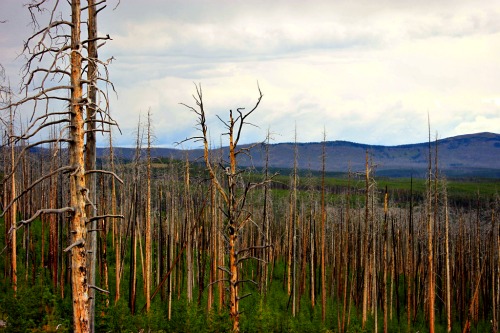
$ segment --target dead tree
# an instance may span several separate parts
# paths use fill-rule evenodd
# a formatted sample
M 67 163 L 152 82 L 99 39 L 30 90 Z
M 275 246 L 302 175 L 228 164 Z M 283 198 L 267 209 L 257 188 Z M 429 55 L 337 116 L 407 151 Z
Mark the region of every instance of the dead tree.
M 263 96 L 259 87 L 259 97 L 254 107 L 249 112 L 244 112 L 244 108 L 238 108 L 235 115 L 231 109 L 229 113 L 229 119 L 225 121 L 218 117 L 227 129 L 229 148 L 229 165 L 225 167 L 225 175 L 228 179 L 224 182 L 217 174 L 210 158 L 208 131 L 206 120 L 206 113 L 204 107 L 201 85 L 196 87 L 196 95 L 192 95 L 198 107 L 193 107 L 183 104 L 198 116 L 198 125 L 201 135 L 184 140 L 202 141 L 204 148 L 204 161 L 212 182 L 222 198 L 224 205 L 223 210 L 226 221 L 225 230 L 228 239 L 229 259 L 229 267 L 217 267 L 228 274 L 226 280 L 229 284 L 229 298 L 230 314 L 233 324 L 233 332 L 239 332 L 239 320 L 240 316 L 239 301 L 250 294 L 239 296 L 239 288 L 243 282 L 254 282 L 250 280 L 240 280 L 239 275 L 239 265 L 246 260 L 254 258 L 250 253 L 255 250 L 263 250 L 269 247 L 268 245 L 250 246 L 246 248 L 240 248 L 238 235 L 249 222 L 258 227 L 252 220 L 252 215 L 245 207 L 247 196 L 250 190 L 269 181 L 267 179 L 260 183 L 250 183 L 242 184 L 241 172 L 237 166 L 237 156 L 246 153 L 249 148 L 242 148 L 238 146 L 241 136 L 243 127 L 248 124 L 247 119 L 258 107 Z
M 90 135 L 99 132 L 105 132 L 104 125 L 115 124 L 108 112 L 108 94 L 101 84 L 110 84 L 107 74 L 107 62 L 102 62 L 91 50 L 91 45 L 97 41 L 103 43 L 111 37 L 85 36 L 81 28 L 85 22 L 85 18 L 92 17 L 105 7 L 105 1 L 101 1 L 96 4 L 88 0 L 85 5 L 79 0 L 69 2 L 59 2 L 37 1 L 28 5 L 33 21 L 34 32 L 24 44 L 25 65 L 23 69 L 23 82 L 20 99 L 10 104 L 5 108 L 15 108 L 21 105 L 32 109 L 29 124 L 21 134 L 10 136 L 13 143 L 22 142 L 23 146 L 14 162 L 12 171 L 4 177 L 4 182 L 12 178 L 30 148 L 58 144 L 63 145 L 69 155 L 69 164 L 60 167 L 46 174 L 19 190 L 19 194 L 10 201 L 7 207 L 12 207 L 19 199 L 28 194 L 40 183 L 49 181 L 52 176 L 61 174 L 69 177 L 69 206 L 54 208 L 42 208 L 19 222 L 11 231 L 29 224 L 44 214 L 62 214 L 68 218 L 71 237 L 71 242 L 64 251 L 71 253 L 71 279 L 73 303 L 73 323 L 75 332 L 88 332 L 92 329 L 90 325 L 91 299 L 91 289 L 99 289 L 89 279 L 88 269 L 89 243 L 87 224 L 110 217 L 110 215 L 88 217 L 86 207 L 96 207 L 91 199 L 86 176 L 102 170 L 86 169 L 85 161 L 88 151 L 85 146 Z M 43 138 L 46 133 L 55 128 L 59 134 L 55 137 Z M 48 12 L 46 24 L 40 24 L 39 20 L 44 19 L 43 14 Z M 91 89 L 97 97 L 92 97 Z M 64 19 L 70 14 L 71 19 Z M 85 126 L 92 123 L 96 126 Z M 88 26 L 93 24 L 87 20 Z
M 434 226 L 434 217 L 432 214 L 432 159 L 431 149 L 430 128 L 430 120 L 428 124 L 429 130 L 429 153 L 427 187 L 427 224 L 428 268 L 428 293 L 429 301 L 428 305 L 429 317 L 429 332 L 434 333 L 435 329 L 435 324 L 434 320 L 435 310 L 434 311 L 435 303 L 435 287 L 434 264 L 434 245 L 433 240 Z
M 325 196 L 325 190 L 326 148 L 326 135 L 324 131 L 322 150 L 322 154 L 321 158 L 322 162 L 321 189 L 321 254 L 321 286 L 322 322 L 324 323 L 326 320 L 326 264 L 325 236 L 326 238 L 326 219 Z
M 152 139 L 151 118 L 151 114 L 148 110 L 147 121 L 147 166 L 146 205 L 146 213 L 145 211 L 146 219 L 145 231 L 146 263 L 145 267 L 146 273 L 144 279 L 145 279 L 146 299 L 146 310 L 149 311 L 150 307 L 151 274 L 152 266 L 151 262 L 152 258 L 151 251 L 152 253 L 151 234 L 151 147 Z

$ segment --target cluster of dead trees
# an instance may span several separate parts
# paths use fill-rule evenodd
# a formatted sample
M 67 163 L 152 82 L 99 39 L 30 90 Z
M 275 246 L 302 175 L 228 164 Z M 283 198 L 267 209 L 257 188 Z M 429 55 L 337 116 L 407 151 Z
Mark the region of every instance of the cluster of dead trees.
M 73 323 L 75 332 L 93 332 L 97 301 L 106 307 L 126 297 L 132 314 L 149 310 L 156 297 L 168 307 L 168 320 L 175 300 L 184 297 L 206 308 L 207 313 L 228 308 L 234 332 L 240 331 L 240 302 L 248 296 L 265 298 L 273 283 L 280 284 L 289 297 L 286 309 L 294 317 L 305 307 L 320 308 L 324 326 L 346 333 L 354 318 L 361 318 L 363 328 L 371 322 L 373 329 L 388 331 L 390 323 L 396 322 L 410 329 L 423 313 L 431 333 L 437 321 L 445 323 L 448 331 L 457 326 L 465 331 L 480 321 L 491 321 L 491 331 L 497 332 L 500 301 L 500 226 L 497 215 L 499 200 L 470 200 L 470 207 L 449 205 L 444 178 L 440 178 L 436 151 L 429 147 L 429 176 L 424 200 L 416 200 L 410 191 L 409 201 L 401 202 L 387 190 L 377 188 L 374 168 L 367 152 L 365 170 L 349 174 L 351 184 L 339 195 L 333 195 L 325 180 L 325 155 L 322 177 L 299 177 L 297 153 L 289 184 L 274 186 L 268 166 L 260 173 L 238 169 L 238 156 L 248 151 L 239 145 L 243 130 L 263 99 L 260 90 L 254 108 L 229 111 L 227 118 L 220 118 L 227 131 L 228 156 L 220 155 L 210 146 L 201 86 L 196 86 L 194 106 L 184 105 L 195 115 L 200 135 L 189 139 L 201 142 L 205 152 L 203 163 L 152 159 L 153 131 L 149 112 L 146 124 L 138 126 L 136 157 L 130 161 L 117 160 L 112 150 L 111 129 L 116 124 L 109 114 L 107 66 L 110 62 L 100 60 L 96 50 L 111 37 L 97 35 L 97 15 L 106 5 L 106 1 L 66 2 L 37 1 L 30 4 L 35 31 L 24 45 L 27 58 L 21 98 L 15 99 L 10 89 L 2 88 L 2 215 L 4 219 L 4 274 L 15 291 L 19 284 L 34 281 L 40 269 L 48 271 L 53 290 L 63 297 L 70 293 L 73 301 Z M 104 158 L 96 159 L 96 136 L 100 133 L 109 141 L 109 154 Z M 29 122 L 25 125 L 18 114 L 30 110 Z M 279 264 L 285 267 L 282 276 L 274 271 Z M 137 294 L 144 296 L 144 303 L 137 304 Z M 262 151 L 268 158 L 267 143 Z
M 342 194 L 333 195 L 323 177 L 299 176 L 299 170 L 293 170 L 285 192 L 282 185 L 274 186 L 268 169 L 251 173 L 231 171 L 231 161 L 207 148 L 206 161 L 200 164 L 188 161 L 156 160 L 151 158 L 151 128 L 149 117 L 147 125 L 138 128 L 136 157 L 130 161 L 116 160 L 112 151 L 98 163 L 115 174 L 96 173 L 96 196 L 94 201 L 96 221 L 96 291 L 105 293 L 95 299 L 107 307 L 125 296 L 132 313 L 146 311 L 155 299 L 165 304 L 171 314 L 174 302 L 182 297 L 205 308 L 207 312 L 229 309 L 237 331 L 241 300 L 251 292 L 253 297 L 266 296 L 272 284 L 278 284 L 290 296 L 286 307 L 292 317 L 305 308 L 319 308 L 326 325 L 345 332 L 354 320 L 386 332 L 395 322 L 410 329 L 425 317 L 430 329 L 435 322 L 446 323 L 449 330 L 459 327 L 466 330 L 481 321 L 490 321 L 492 330 L 498 330 L 499 280 L 499 248 L 498 199 L 485 201 L 479 197 L 470 199 L 470 206 L 453 206 L 448 203 L 445 180 L 440 178 L 437 169 L 432 168 L 424 200 L 418 200 L 402 201 L 389 190 L 377 188 L 374 170 L 368 154 L 366 169 L 350 175 L 351 183 Z M 69 159 L 68 150 L 54 145 L 50 148 L 23 154 L 16 173 L 4 180 L 5 236 L 7 249 L 3 258 L 8 268 L 4 273 L 16 287 L 15 260 L 21 263 L 23 275 L 17 278 L 23 281 L 34 281 L 41 266 L 50 273 L 53 289 L 62 296 L 73 291 L 68 289 L 72 280 L 72 258 L 64 250 L 74 245 L 70 210 L 59 214 L 36 214 L 43 209 L 56 209 L 71 201 L 68 174 L 53 172 L 64 167 Z M 10 174 L 12 150 L 15 158 L 24 148 L 4 145 L 3 164 L 4 175 Z M 201 130 L 205 125 L 200 88 L 198 106 L 191 109 L 198 114 Z M 12 194 L 18 196 L 15 220 L 9 217 Z M 14 244 L 13 233 L 19 225 L 18 245 Z M 274 270 L 280 265 L 285 267 L 282 275 L 277 275 Z M 16 246 L 24 256 L 15 258 L 16 250 Z M 42 252 L 32 251 L 38 242 Z M 202 130 L 200 140 L 208 145 Z M 41 229 L 33 228 L 33 223 L 41 223 Z M 137 303 L 137 295 L 148 301 Z M 39 220 L 26 224 L 35 215 Z M 86 223 L 89 232 L 92 219 Z

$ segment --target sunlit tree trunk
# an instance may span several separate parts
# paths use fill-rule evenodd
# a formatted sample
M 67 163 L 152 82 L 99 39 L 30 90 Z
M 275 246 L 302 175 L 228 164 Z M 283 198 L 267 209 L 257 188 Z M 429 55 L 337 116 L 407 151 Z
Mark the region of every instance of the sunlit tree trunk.
M 226 187 L 222 186 L 213 167 L 209 155 L 208 135 L 204 108 L 203 103 L 201 87 L 196 86 L 197 92 L 197 96 L 193 96 L 198 107 L 196 109 L 185 104 L 183 104 L 197 115 L 199 128 L 202 136 L 190 139 L 198 139 L 203 141 L 204 149 L 204 160 L 211 179 L 215 185 L 225 204 L 225 209 L 224 214 L 227 220 L 226 231 L 227 229 L 229 260 L 229 268 L 221 267 L 228 275 L 229 289 L 229 312 L 232 322 L 232 332 L 239 332 L 240 328 L 240 320 L 239 301 L 248 295 L 239 297 L 239 286 L 243 281 L 239 279 L 239 263 L 247 259 L 251 258 L 250 253 L 261 246 L 252 246 L 245 248 L 240 248 L 240 241 L 239 236 L 245 223 L 250 221 L 251 213 L 244 209 L 248 191 L 255 186 L 247 185 L 241 195 L 237 190 L 237 181 L 238 173 L 236 156 L 243 151 L 237 148 L 241 133 L 245 120 L 258 106 L 262 98 L 262 94 L 259 88 L 260 95 L 256 104 L 250 112 L 243 113 L 241 108 L 237 109 L 238 114 L 235 119 L 231 110 L 229 113 L 229 120 L 224 123 L 226 127 L 229 140 L 229 165 L 225 171 L 227 179 Z M 241 254 L 249 254 L 249 256 L 244 256 Z
M 323 143 L 322 150 L 322 167 L 321 190 L 321 246 L 321 289 L 322 317 L 322 321 L 325 322 L 326 318 L 326 258 L 325 240 L 326 234 L 326 218 L 325 195 L 325 179 L 326 157 L 326 146 L 325 139 L 326 133 L 324 133 Z
M 368 152 L 367 150 L 365 160 L 365 217 L 363 230 L 362 255 L 362 260 L 364 263 L 363 289 L 362 304 L 362 328 L 364 329 L 366 324 L 368 311 L 369 274 L 369 270 L 370 264 L 368 252 L 368 241 L 369 219 L 369 188 L 370 174 L 369 165 Z
M 58 265 L 59 251 L 58 228 L 58 216 L 54 215 L 48 216 L 49 222 L 49 263 L 50 269 L 52 276 L 52 281 L 54 290 L 57 290 L 58 286 Z M 55 208 L 58 206 L 57 201 L 58 197 L 58 193 L 57 188 L 63 185 L 58 183 L 57 174 L 50 177 L 49 204 L 50 208 Z M 53 159 L 51 163 L 51 169 L 55 171 L 58 167 L 57 163 L 58 161 L 57 159 Z M 55 153 L 57 149 L 57 145 L 53 145 L 51 151 Z
M 146 303 L 146 311 L 149 312 L 151 304 L 151 280 L 152 282 L 151 274 L 152 266 L 151 262 L 152 254 L 151 231 L 151 142 L 152 138 L 151 127 L 151 116 L 150 111 L 148 111 L 147 120 L 147 161 L 146 200 L 145 225 L 145 275 L 144 277 L 145 281 L 145 285 L 146 293 L 145 291 Z
M 74 332 L 90 332 L 89 321 L 89 298 L 87 268 L 87 250 L 85 243 L 87 236 L 85 204 L 85 190 L 86 192 L 84 153 L 85 144 L 84 139 L 84 111 L 81 102 L 83 96 L 81 72 L 82 66 L 82 57 L 79 51 L 81 47 L 80 35 L 81 17 L 81 9 L 80 0 L 72 0 L 71 57 L 71 95 L 70 136 L 69 151 L 70 165 L 75 167 L 75 171 L 70 175 L 70 205 L 74 210 L 70 223 L 72 244 L 71 251 L 72 260 L 71 273 L 73 304 L 73 314 Z
M 186 156 L 185 173 L 184 195 L 185 211 L 185 237 L 187 237 L 186 255 L 187 285 L 187 299 L 190 304 L 193 299 L 193 283 L 194 279 L 193 264 L 193 238 L 191 232 L 192 227 L 191 222 L 191 204 L 190 181 L 190 167 L 188 158 Z
M 412 294 L 413 276 L 413 245 L 412 241 L 413 235 L 413 182 L 413 177 L 411 177 L 410 182 L 410 202 L 408 222 L 407 233 L 407 245 L 406 249 L 407 255 L 406 271 L 407 291 L 407 323 L 408 329 L 411 329 L 412 315 L 412 306 L 413 298 Z
M 388 215 L 388 198 L 387 185 L 385 189 L 384 200 L 384 233 L 383 254 L 382 252 L 383 260 L 383 305 L 384 327 L 384 333 L 388 333 L 388 301 L 387 297 L 388 291 L 387 281 L 388 269 L 388 219 L 387 221 Z M 395 244 L 392 245 L 395 246 Z
M 122 273 L 121 262 L 121 247 L 122 249 L 121 240 L 122 235 L 121 232 L 121 224 L 120 220 L 115 218 L 111 218 L 112 227 L 113 243 L 115 254 L 115 304 L 118 302 L 121 296 L 121 277 Z M 116 191 L 116 186 L 115 177 L 111 177 L 111 214 L 116 216 L 117 212 Z M 115 172 L 114 155 L 112 139 L 112 133 L 110 128 L 109 137 L 109 143 L 110 165 L 111 172 Z
M 446 297 L 445 301 L 446 309 L 447 332 L 451 332 L 452 325 L 451 316 L 451 282 L 450 261 L 449 238 L 449 223 L 448 202 L 448 198 L 445 187 L 444 199 L 445 213 L 445 255 L 446 277 Z
M 298 168 L 298 157 L 297 134 L 295 128 L 295 136 L 294 159 L 294 166 L 292 179 L 291 208 L 290 216 L 291 220 L 292 250 L 292 273 L 291 277 L 292 283 L 292 288 L 291 292 L 292 302 L 292 316 L 296 317 L 297 309 L 296 299 L 297 297 L 297 281 L 296 283 L 297 278 L 296 274 L 297 266 L 297 186 L 298 180 L 297 182 L 298 174 L 297 176 Z
M 11 232 L 11 240 L 10 244 L 11 246 L 10 250 L 11 258 L 10 262 L 11 264 L 11 273 L 12 287 L 15 295 L 17 292 L 17 238 L 16 234 L 17 206 L 15 201 L 16 193 L 15 161 L 15 144 L 13 140 L 9 140 L 10 142 L 10 151 L 11 169 L 12 175 L 10 185 L 10 189 L 11 201 L 13 204 L 10 209 L 10 212 L 8 216 L 10 219 L 9 223 Z M 14 135 L 14 116 L 12 108 L 10 110 L 10 118 L 9 131 L 12 139 Z
M 434 279 L 434 248 L 433 239 L 434 225 L 434 221 L 432 213 L 432 163 L 430 133 L 430 124 L 429 126 L 429 158 L 428 175 L 427 212 L 427 230 L 428 236 L 427 240 L 428 254 L 428 294 L 429 300 L 428 304 L 429 318 L 429 332 L 434 333 L 435 329 L 434 322 L 435 324 L 434 313 L 435 296 Z

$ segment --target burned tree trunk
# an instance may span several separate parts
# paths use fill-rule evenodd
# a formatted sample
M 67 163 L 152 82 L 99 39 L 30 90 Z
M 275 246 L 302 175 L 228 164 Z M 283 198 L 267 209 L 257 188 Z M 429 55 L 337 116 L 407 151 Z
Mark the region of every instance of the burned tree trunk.
M 229 286 L 229 311 L 232 322 L 232 332 L 240 332 L 240 319 L 239 300 L 250 295 L 239 296 L 239 285 L 244 282 L 239 278 L 239 264 L 248 259 L 252 259 L 251 252 L 255 250 L 263 250 L 269 246 L 250 246 L 246 248 L 240 248 L 238 236 L 245 224 L 251 221 L 251 214 L 245 208 L 248 191 L 264 184 L 267 180 L 257 184 L 249 183 L 242 189 L 238 189 L 239 177 L 240 173 L 237 167 L 237 156 L 246 150 L 238 147 L 242 129 L 246 123 L 247 117 L 255 111 L 259 105 L 262 98 L 262 94 L 259 88 L 259 97 L 256 104 L 249 112 L 243 113 L 244 108 L 238 108 L 236 118 L 231 109 L 228 121 L 223 121 L 226 128 L 229 142 L 229 163 L 225 171 L 227 179 L 225 188 L 215 171 L 209 156 L 208 132 L 207 127 L 201 87 L 196 86 L 197 94 L 194 98 L 198 108 L 196 108 L 183 104 L 197 115 L 199 128 L 202 136 L 190 138 L 185 140 L 198 140 L 203 142 L 204 148 L 204 161 L 212 182 L 224 201 L 224 214 L 227 220 L 226 229 L 228 239 L 229 267 L 219 267 L 227 273 Z
M 81 19 L 81 6 L 79 0 L 72 0 L 72 9 L 71 60 L 71 82 L 70 127 L 69 158 L 70 164 L 75 169 L 70 178 L 70 206 L 73 210 L 70 224 L 72 245 L 66 251 L 70 248 L 72 257 L 71 270 L 72 291 L 73 299 L 73 317 L 75 332 L 89 332 L 89 310 L 87 264 L 87 253 L 86 243 L 87 235 L 85 206 L 87 191 L 85 180 L 85 173 L 84 150 L 85 145 L 84 134 L 84 125 L 85 121 L 82 100 L 83 95 L 81 71 L 82 63 L 80 35 Z

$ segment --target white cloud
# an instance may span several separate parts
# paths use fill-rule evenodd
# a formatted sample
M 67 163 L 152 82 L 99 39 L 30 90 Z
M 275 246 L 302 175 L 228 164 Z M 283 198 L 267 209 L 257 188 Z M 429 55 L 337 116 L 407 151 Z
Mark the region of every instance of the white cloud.
M 295 124 L 301 141 L 320 141 L 325 126 L 329 139 L 339 139 L 376 144 L 400 144 L 425 141 L 427 136 L 427 113 L 430 114 L 432 128 L 438 131 L 441 137 L 478 131 L 500 132 L 498 119 L 500 75 L 500 10 L 492 1 L 402 1 L 390 0 L 368 1 L 255 1 L 171 1 L 150 0 L 146 1 L 123 1 L 115 11 L 108 10 L 99 23 L 100 31 L 110 34 L 113 39 L 99 52 L 104 59 L 114 55 L 116 60 L 109 69 L 120 98 L 111 101 L 113 111 L 125 134 L 116 141 L 123 144 L 132 144 L 139 113 L 151 108 L 159 144 L 168 145 L 195 134 L 196 117 L 178 103 L 192 104 L 193 82 L 202 83 L 214 143 L 220 141 L 218 136 L 222 129 L 215 115 L 226 116 L 229 109 L 252 106 L 257 96 L 257 80 L 264 94 L 262 105 L 250 120 L 261 128 L 248 127 L 243 140 L 247 142 L 262 140 L 268 128 L 277 133 L 276 141 L 292 141 Z M 13 39 L 0 30 L 0 41 L 13 45 Z M 1 47 L 0 62 L 13 52 Z M 15 40 L 21 45 L 22 38 L 16 34 Z M 15 0 L 3 0 L 11 5 Z

